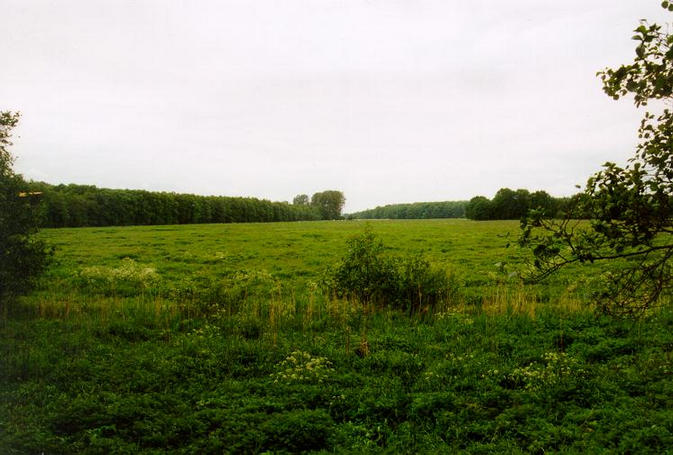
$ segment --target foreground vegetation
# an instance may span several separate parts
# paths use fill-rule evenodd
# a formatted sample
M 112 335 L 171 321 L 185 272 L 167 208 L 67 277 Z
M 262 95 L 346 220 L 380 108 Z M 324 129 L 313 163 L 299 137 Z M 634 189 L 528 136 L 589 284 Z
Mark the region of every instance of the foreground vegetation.
M 342 452 L 539 452 L 547 451 L 664 453 L 673 446 L 673 312 L 667 304 L 634 323 L 596 314 L 587 303 L 597 271 L 589 267 L 569 268 L 546 284 L 522 288 L 514 273 L 525 258 L 519 250 L 506 246 L 517 222 L 425 221 L 371 221 L 371 230 L 382 239 L 386 255 L 404 257 L 422 253 L 435 269 L 444 269 L 459 291 L 414 314 L 350 298 L 333 298 L 322 283 L 345 257 L 348 237 L 362 234 L 365 222 L 329 222 L 140 227 L 45 230 L 40 236 L 57 247 L 54 264 L 37 289 L 16 305 L 4 308 L 0 328 L 0 445 L 3 453 L 159 453 L 168 450 L 184 453 L 337 451 Z

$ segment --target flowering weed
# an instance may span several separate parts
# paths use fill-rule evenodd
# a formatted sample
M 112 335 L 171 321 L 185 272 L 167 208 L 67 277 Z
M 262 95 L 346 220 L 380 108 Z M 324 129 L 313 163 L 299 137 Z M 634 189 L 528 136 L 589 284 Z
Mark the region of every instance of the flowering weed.
M 525 389 L 530 390 L 540 390 L 546 387 L 554 386 L 569 378 L 582 376 L 585 373 L 581 367 L 582 363 L 577 359 L 563 352 L 548 352 L 543 355 L 544 365 L 531 363 L 527 366 L 514 369 L 510 375 L 510 379 L 517 383 L 524 385 Z
M 82 269 L 79 274 L 80 284 L 83 287 L 94 291 L 108 293 L 120 293 L 124 294 L 129 293 L 134 294 L 152 287 L 160 281 L 160 277 L 154 268 L 143 266 L 136 263 L 133 259 L 127 257 L 122 259 L 119 267 L 92 266 Z
M 281 382 L 288 383 L 323 383 L 334 371 L 331 362 L 324 357 L 313 357 L 307 352 L 296 350 L 291 353 L 288 357 L 277 365 L 277 371 L 271 375 L 275 383 Z

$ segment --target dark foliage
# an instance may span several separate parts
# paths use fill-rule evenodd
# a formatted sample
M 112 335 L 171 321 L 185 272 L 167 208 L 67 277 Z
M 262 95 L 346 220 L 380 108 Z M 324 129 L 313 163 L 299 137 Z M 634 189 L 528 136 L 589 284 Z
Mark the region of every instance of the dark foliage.
M 569 198 L 554 198 L 544 191 L 536 191 L 532 193 L 525 189 L 519 189 L 515 191 L 508 188 L 501 188 L 491 200 L 483 196 L 476 196 L 470 200 L 465 209 L 465 216 L 470 219 L 477 220 L 497 220 L 520 219 L 526 215 L 530 209 L 534 209 L 549 217 L 556 217 L 563 213 L 569 201 Z
M 470 200 L 465 209 L 465 215 L 468 219 L 477 220 L 488 220 L 492 219 L 492 202 L 487 198 L 483 196 L 476 196 Z
M 129 225 L 190 224 L 207 223 L 260 222 L 311 220 L 321 219 L 319 211 L 307 205 L 296 205 L 253 198 L 213 196 L 206 196 L 137 190 L 125 190 L 107 189 L 86 185 L 52 185 L 34 182 L 31 185 L 32 190 L 42 192 L 42 226 L 47 227 L 75 227 Z
M 20 115 L 9 112 L 0 112 L 0 303 L 12 298 L 30 289 L 35 279 L 44 269 L 48 262 L 49 254 L 44 244 L 31 236 L 37 231 L 38 219 L 36 210 L 40 195 L 30 193 L 22 177 L 12 170 L 13 158 L 7 149 L 11 144 L 11 132 L 18 122 Z

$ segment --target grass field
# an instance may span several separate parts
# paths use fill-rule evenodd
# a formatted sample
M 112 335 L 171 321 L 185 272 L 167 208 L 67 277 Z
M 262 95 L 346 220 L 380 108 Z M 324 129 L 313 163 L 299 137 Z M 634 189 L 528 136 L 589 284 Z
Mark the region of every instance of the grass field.
M 526 254 L 515 247 L 518 222 L 473 222 L 461 220 L 369 221 L 392 255 L 424 254 L 432 263 L 447 270 L 461 292 L 435 309 L 413 315 L 326 295 L 320 283 L 345 253 L 347 238 L 363 233 L 365 221 L 169 226 L 45 230 L 39 235 L 56 248 L 55 263 L 33 293 L 4 311 L 0 325 L 0 446 L 2 453 L 255 453 L 265 452 L 518 453 L 567 452 L 670 453 L 673 442 L 673 313 L 668 305 L 637 322 L 618 320 L 592 312 L 588 296 L 599 268 L 575 267 L 543 284 L 523 286 L 515 273 L 523 268 Z
M 174 288 L 206 285 L 239 272 L 266 272 L 282 282 L 284 290 L 305 296 L 311 282 L 315 281 L 344 254 L 347 238 L 361 233 L 369 225 L 393 254 L 407 254 L 422 253 L 433 262 L 445 266 L 458 275 L 468 296 L 474 296 L 478 300 L 497 283 L 507 279 L 508 269 L 503 274 L 502 265 L 515 269 L 525 257 L 515 246 L 518 233 L 518 221 L 475 222 L 463 220 L 408 220 L 388 221 L 374 220 L 342 222 L 335 221 L 257 224 L 235 224 L 44 230 L 42 236 L 58 249 L 58 263 L 48 281 L 53 286 L 43 286 L 48 294 L 55 292 L 63 298 L 63 292 L 81 294 L 75 281 L 79 272 L 86 267 L 101 266 L 113 269 L 121 267 L 123 258 L 130 258 L 139 265 L 154 268 L 162 282 L 159 287 L 166 285 Z M 586 275 L 586 270 L 577 268 L 536 288 L 542 300 L 557 298 L 579 277 Z

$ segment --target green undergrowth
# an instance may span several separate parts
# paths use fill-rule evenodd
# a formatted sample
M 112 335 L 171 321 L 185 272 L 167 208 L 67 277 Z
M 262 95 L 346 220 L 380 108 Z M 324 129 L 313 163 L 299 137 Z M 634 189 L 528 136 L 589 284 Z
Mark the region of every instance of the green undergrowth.
M 183 453 L 338 451 L 361 452 L 452 452 L 464 450 L 472 453 L 566 451 L 590 453 L 600 451 L 665 453 L 673 444 L 673 368 L 671 336 L 673 311 L 663 310 L 638 323 L 619 321 L 586 312 L 562 315 L 552 311 L 540 311 L 535 318 L 522 314 L 444 313 L 425 321 L 394 311 L 377 311 L 348 326 L 327 315 L 306 328 L 300 319 L 276 332 L 265 326 L 252 327 L 234 319 L 175 319 L 166 327 L 148 320 L 114 317 L 103 323 L 84 320 L 18 318 L 3 322 L 0 379 L 0 445 L 5 453 L 158 453 L 168 450 Z
M 404 453 L 667 453 L 673 445 L 673 308 L 667 303 L 635 322 L 598 315 L 590 305 L 591 281 L 601 270 L 576 267 L 544 284 L 525 287 L 515 275 L 526 254 L 506 246 L 517 223 L 477 223 L 457 220 L 373 222 L 370 228 L 381 240 L 374 250 L 385 272 L 382 290 L 390 291 L 389 276 L 408 281 L 393 286 L 395 292 L 373 300 L 323 286 L 326 278 L 342 275 L 347 286 L 371 283 L 369 269 L 348 268 L 349 237 L 362 234 L 364 223 L 336 222 L 47 230 L 40 235 L 57 247 L 54 265 L 34 292 L 0 312 L 0 453 L 42 453 Z M 451 290 L 434 300 L 419 300 L 410 316 L 402 289 Z M 354 255 L 359 262 L 370 256 Z M 433 280 L 441 270 L 442 281 Z

